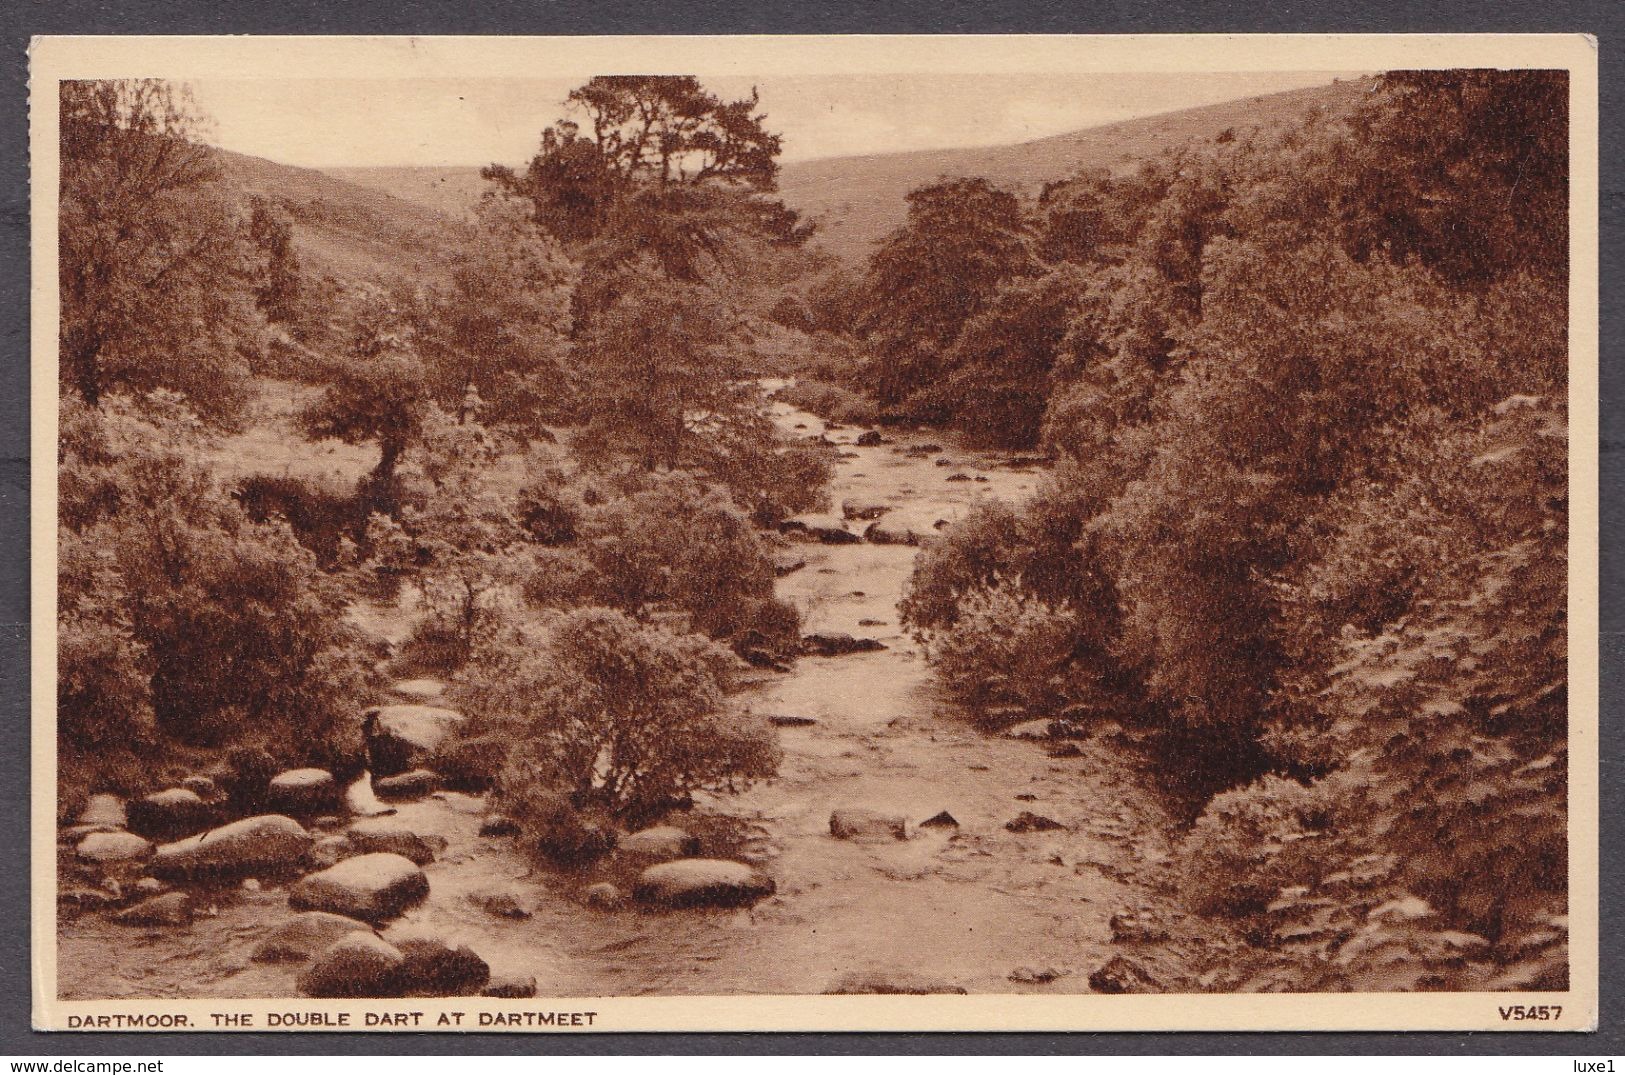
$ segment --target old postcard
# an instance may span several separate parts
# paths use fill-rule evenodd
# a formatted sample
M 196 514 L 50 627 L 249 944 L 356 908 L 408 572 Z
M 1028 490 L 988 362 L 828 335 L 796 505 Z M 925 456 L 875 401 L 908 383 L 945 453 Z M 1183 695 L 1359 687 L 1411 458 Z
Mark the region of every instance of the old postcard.
M 32 49 L 34 248 L 34 984 L 36 1025 L 52 1029 L 591 1031 L 666 1030 L 1589 1029 L 1597 1017 L 1597 97 L 1595 41 L 1575 36 L 460 38 L 39 38 Z

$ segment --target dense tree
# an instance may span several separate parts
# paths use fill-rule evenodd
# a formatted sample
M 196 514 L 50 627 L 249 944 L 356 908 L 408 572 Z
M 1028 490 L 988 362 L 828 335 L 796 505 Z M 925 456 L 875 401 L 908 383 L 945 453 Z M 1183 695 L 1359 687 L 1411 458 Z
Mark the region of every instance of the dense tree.
M 566 107 L 587 121 L 547 128 L 541 150 L 524 176 L 496 166 L 484 172 L 499 191 L 531 206 L 534 220 L 564 242 L 580 267 L 571 303 L 573 405 L 586 427 L 578 444 L 588 456 L 601 462 L 630 457 L 646 470 L 695 468 L 728 485 L 736 500 L 763 522 L 810 505 L 825 473 L 803 453 L 785 451 L 748 376 L 749 341 L 741 319 L 750 306 L 751 272 L 773 262 L 763 253 L 776 245 L 799 243 L 807 232 L 772 194 L 780 139 L 766 130 L 756 97 L 724 102 L 689 76 L 597 77 L 570 94 Z
M 242 407 L 248 365 L 241 350 L 254 348 L 258 323 L 251 286 L 254 265 L 234 209 L 215 185 L 217 170 L 209 151 L 197 141 L 204 123 L 183 87 L 157 80 L 68 81 L 61 84 L 59 263 L 61 376 L 63 385 L 95 406 L 110 391 L 168 388 L 184 393 L 204 417 L 230 421 Z
M 1566 263 L 1568 233 L 1568 80 L 1566 71 L 1397 71 L 1384 77 L 1383 92 L 1355 117 L 1362 138 L 1351 167 L 1333 178 L 1346 239 L 1356 257 L 1378 252 L 1400 262 L 1414 257 L 1456 283 L 1478 283 L 1524 268 L 1543 270 Z
M 945 358 L 940 382 L 917 393 L 927 411 L 951 415 L 951 424 L 968 432 L 978 443 L 1012 447 L 1030 447 L 1038 441 L 1051 386 L 1051 372 L 1067 330 L 1071 309 L 1080 290 L 1080 281 L 1068 272 L 1053 272 L 1040 277 L 1018 277 L 1003 286 L 988 306 L 964 324 Z
M 349 352 L 327 370 L 327 385 L 322 395 L 301 414 L 302 423 L 310 436 L 334 438 L 349 443 L 377 442 L 381 454 L 371 479 L 385 500 L 392 501 L 395 472 L 402 455 L 418 436 L 429 400 L 426 375 L 413 339 L 403 297 L 373 293 L 363 298 L 352 325 Z
M 962 370 L 1037 369 L 1030 356 L 1052 353 L 1042 437 L 1064 462 L 1024 510 L 984 509 L 922 555 L 903 610 L 955 692 L 981 707 L 1017 704 L 1048 714 L 1106 703 L 1167 759 L 1165 786 L 1196 820 L 1176 880 L 1198 912 L 1241 920 L 1249 937 L 1327 938 L 1260 949 L 1233 969 L 1234 988 L 1557 988 L 1563 983 L 1565 732 L 1566 151 L 1563 73 L 1470 71 L 1390 75 L 1357 99 L 1269 137 L 1227 138 L 1128 177 L 1088 176 L 1046 190 L 1035 225 L 1047 267 L 1039 285 L 1018 277 L 957 329 L 947 354 Z M 1008 383 L 983 376 L 982 393 L 947 392 L 950 421 L 1000 406 Z M 929 323 L 904 343 L 936 352 L 947 334 Z M 1371 912 L 1397 899 L 1418 910 L 1403 926 Z M 1033 311 L 1033 297 L 1052 285 L 1067 295 L 1052 314 Z M 1024 347 L 1039 326 L 1043 348 Z
M 532 203 L 537 221 L 565 241 L 589 240 L 608 233 L 622 232 L 652 217 L 688 214 L 703 224 L 708 240 L 724 230 L 757 231 L 787 239 L 795 233 L 794 216 L 777 201 L 763 197 L 775 190 L 780 139 L 765 129 L 757 96 L 727 102 L 703 88 L 693 76 L 597 76 L 568 95 L 566 109 L 585 117 L 586 125 L 567 119 L 543 131 L 541 148 L 523 174 L 496 164 L 482 173 L 500 188 Z
M 286 215 L 278 211 L 263 198 L 255 197 L 251 203 L 250 237 L 259 248 L 265 264 L 264 275 L 256 293 L 256 303 L 268 322 L 292 325 L 302 314 L 302 277 L 300 261 L 292 243 L 292 225 Z
M 200 425 L 173 395 L 148 401 L 138 410 L 122 396 L 104 397 L 101 410 L 69 404 L 59 462 L 63 474 L 62 591 L 64 614 L 59 635 L 61 724 L 69 750 L 152 751 L 161 741 L 211 745 L 227 738 L 279 740 L 278 755 L 287 759 L 333 735 L 348 693 L 361 686 L 352 630 L 343 621 L 344 596 L 281 522 L 255 523 L 198 466 Z
M 884 405 L 897 406 L 933 384 L 944 368 L 940 357 L 953 345 L 965 323 L 986 309 L 1005 282 L 1037 273 L 1038 265 L 1029 248 L 1028 225 L 1017 197 L 980 179 L 954 179 L 921 188 L 908 194 L 908 220 L 887 239 L 869 262 L 864 288 L 868 300 L 857 324 L 873 348 L 875 394 Z
M 736 663 L 731 654 L 698 636 L 677 634 L 603 608 L 586 608 L 561 616 L 540 645 L 493 655 L 494 664 L 477 669 L 469 689 L 471 704 L 523 743 L 501 779 L 501 796 L 523 823 L 548 822 L 552 798 L 562 795 L 575 808 L 599 807 L 634 824 L 687 801 L 696 790 L 725 788 L 772 775 L 779 757 L 769 728 L 756 728 L 724 710 L 724 697 Z
M 710 423 L 740 408 L 745 398 L 737 350 L 738 326 L 732 313 L 707 287 L 669 282 L 654 268 L 645 265 L 632 286 L 601 316 L 577 346 L 577 363 L 585 374 L 581 403 L 588 427 L 584 447 L 599 452 L 629 455 L 649 469 L 678 467 L 694 441 L 704 436 Z
M 571 290 L 577 274 L 555 241 L 531 220 L 522 203 L 510 197 L 491 195 L 483 200 L 478 210 L 479 232 L 455 266 L 450 286 L 433 290 L 418 311 L 416 340 L 431 392 L 444 410 L 463 416 L 468 402 L 477 398 L 482 404 L 484 421 L 533 429 L 542 421 L 559 419 L 567 411 L 569 394 L 567 360 Z

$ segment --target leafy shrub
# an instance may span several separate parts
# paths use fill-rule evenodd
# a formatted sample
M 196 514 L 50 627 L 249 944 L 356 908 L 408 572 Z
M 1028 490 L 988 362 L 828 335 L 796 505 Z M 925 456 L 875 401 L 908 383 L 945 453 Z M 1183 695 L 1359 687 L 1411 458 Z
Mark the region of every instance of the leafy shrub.
M 488 734 L 457 737 L 437 754 L 432 762 L 432 767 L 450 787 L 471 792 L 485 791 L 494 785 L 506 765 L 510 743 L 500 735 Z
M 1024 550 L 1021 512 L 1000 500 L 981 501 L 940 540 L 927 545 L 919 554 L 899 606 L 903 622 L 925 640 L 935 631 L 949 630 L 960 618 L 964 602 L 994 586 L 1000 578 L 1017 578 L 1020 574 L 1020 559 Z
M 94 539 L 64 528 L 60 533 L 58 547 L 58 733 L 65 741 L 91 752 L 150 742 L 156 727 L 153 713 L 148 650 L 136 636 L 130 613 L 130 596 L 112 553 Z
M 544 782 L 548 777 L 533 769 L 510 769 L 505 774 L 499 802 L 518 824 L 526 840 L 545 857 L 561 865 L 578 866 L 591 863 L 615 849 L 619 838 L 612 821 L 603 810 L 584 809 L 568 797 L 553 790 Z
M 596 602 L 605 585 L 594 564 L 583 550 L 571 547 L 559 548 L 543 547 L 530 553 L 528 568 L 521 581 L 521 592 L 528 603 L 537 608 L 567 609 Z
M 776 391 L 773 398 L 791 406 L 839 423 L 849 425 L 872 425 L 878 419 L 878 410 L 874 403 L 862 394 L 826 381 L 807 379 L 798 379 Z
M 562 470 L 554 465 L 538 468 L 527 468 L 528 480 L 518 493 L 515 516 L 530 540 L 545 546 L 567 545 L 575 540 L 586 508 L 580 492 L 570 482 Z
M 328 570 L 338 564 L 347 542 L 357 544 L 365 540 L 367 517 L 365 505 L 354 490 L 339 490 L 317 480 L 261 474 L 245 478 L 236 489 L 236 498 L 250 518 L 259 523 L 279 518 L 291 527 L 301 543 L 314 553 L 320 566 Z
M 736 662 L 727 652 L 701 638 L 639 624 L 613 609 L 587 608 L 561 615 L 539 647 L 474 671 L 466 688 L 469 708 L 499 726 L 520 743 L 500 781 L 504 796 L 540 802 L 539 795 L 563 795 L 574 808 L 601 808 L 620 818 L 640 820 L 687 801 L 697 790 L 722 788 L 772 774 L 778 758 L 770 740 L 748 741 L 741 737 L 739 717 L 723 713 L 724 694 Z
M 1181 846 L 1180 875 L 1186 901 L 1199 913 L 1240 918 L 1262 913 L 1283 887 L 1315 884 L 1324 863 L 1315 853 L 1322 849 L 1316 841 L 1328 823 L 1321 794 L 1296 781 L 1278 776 L 1267 776 L 1254 783 L 1216 796 L 1209 802 Z
M 293 760 L 341 734 L 350 699 L 365 688 L 355 630 L 344 621 L 345 595 L 281 521 L 256 523 L 197 466 L 201 429 L 172 396 L 137 401 L 105 397 L 102 411 L 71 414 L 62 446 L 64 504 L 62 537 L 59 711 L 62 752 L 131 750 L 148 758 L 245 737 L 277 744 L 282 757 Z
M 414 629 L 414 647 L 427 668 L 452 669 L 467 661 L 480 634 L 493 628 L 513 602 L 526 535 L 516 515 L 516 501 L 496 485 L 491 475 L 507 444 L 471 416 L 458 422 L 431 404 L 423 417 L 418 458 L 401 483 L 410 496 L 396 518 L 376 513 L 368 523 L 367 542 L 375 568 L 413 579 L 426 615 Z
M 523 589 L 528 600 L 545 607 L 568 607 L 589 601 L 641 616 L 657 608 L 682 612 L 691 628 L 716 639 L 789 653 L 799 638 L 799 622 L 792 608 L 774 597 L 772 563 L 767 546 L 750 521 L 721 490 L 680 472 L 648 479 L 645 488 L 589 511 L 580 521 L 578 541 L 572 547 L 535 549 Z
M 960 604 L 957 621 L 938 637 L 930 654 L 939 679 L 954 695 L 978 711 L 997 706 L 1021 706 L 1038 713 L 1054 712 L 1077 697 L 1076 673 L 1071 664 L 1077 627 L 1075 614 L 1024 596 L 1011 587 L 998 586 L 971 595 Z

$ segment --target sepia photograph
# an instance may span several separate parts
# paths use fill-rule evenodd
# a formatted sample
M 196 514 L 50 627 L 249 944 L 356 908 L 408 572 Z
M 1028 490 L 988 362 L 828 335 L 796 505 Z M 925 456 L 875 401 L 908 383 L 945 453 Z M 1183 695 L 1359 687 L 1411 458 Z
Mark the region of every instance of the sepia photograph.
M 35 906 L 36 1024 L 59 1029 L 513 1030 L 1200 1027 L 1587 1029 L 1596 999 L 1595 55 L 1579 37 L 1464 39 L 1432 53 L 1371 38 L 1317 51 L 1313 39 L 1133 46 L 1080 39 L 313 39 L 41 39 L 34 52 L 35 382 Z

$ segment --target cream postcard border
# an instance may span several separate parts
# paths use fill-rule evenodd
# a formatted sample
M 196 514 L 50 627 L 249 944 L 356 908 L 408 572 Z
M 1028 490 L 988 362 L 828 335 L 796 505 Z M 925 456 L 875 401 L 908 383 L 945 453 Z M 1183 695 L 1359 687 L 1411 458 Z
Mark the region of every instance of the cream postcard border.
M 1598 101 L 1596 40 L 1577 33 L 1564 35 L 703 36 L 553 37 L 39 37 L 31 46 L 32 303 L 32 980 L 34 1025 L 45 1030 L 98 1024 L 83 1017 L 116 1014 L 184 1018 L 187 1029 L 218 1030 L 213 1015 L 251 1013 L 255 1029 L 265 1029 L 272 1012 L 350 1013 L 349 1029 L 365 1030 L 367 1013 L 423 1012 L 420 1029 L 435 1029 L 440 1013 L 464 1013 L 439 1029 L 478 1029 L 478 1012 L 593 1012 L 592 1031 L 1034 1030 L 1586 1030 L 1596 1026 L 1598 986 Z M 1458 67 L 1569 69 L 1571 144 L 1570 439 L 1570 898 L 1571 990 L 1567 993 L 1197 995 L 757 996 L 320 1001 L 307 999 L 62 1001 L 57 999 L 55 831 L 56 736 L 57 294 L 58 81 L 87 78 L 480 78 L 573 77 L 627 71 L 720 75 L 791 74 L 1242 72 Z M 1562 1004 L 1557 1022 L 1507 1022 L 1497 1008 L 1515 1004 Z

